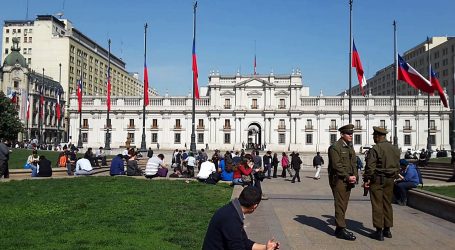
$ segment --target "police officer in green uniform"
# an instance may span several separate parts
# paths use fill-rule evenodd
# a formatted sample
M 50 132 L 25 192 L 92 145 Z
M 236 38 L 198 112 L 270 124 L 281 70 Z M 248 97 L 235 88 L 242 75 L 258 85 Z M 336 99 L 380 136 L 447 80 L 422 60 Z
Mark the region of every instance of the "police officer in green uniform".
M 384 241 L 384 237 L 393 238 L 390 229 L 393 225 L 392 199 L 393 195 L 394 179 L 398 177 L 399 168 L 400 152 L 398 148 L 386 140 L 386 135 L 388 131 L 380 127 L 373 127 L 373 138 L 376 145 L 370 149 L 366 162 L 365 173 L 364 171 L 365 188 L 369 188 L 372 207 L 373 225 L 377 230 L 371 234 L 371 237 L 380 241 Z
M 329 152 L 329 163 L 328 167 L 329 175 L 329 182 L 334 199 L 335 215 L 336 226 L 335 233 L 335 237 L 352 241 L 356 239 L 352 232 L 347 231 L 346 228 L 345 215 L 347 208 L 351 190 L 355 185 L 356 181 L 358 178 L 358 173 L 356 165 L 356 156 L 352 145 L 353 131 L 354 125 L 350 124 L 338 128 L 342 137 L 339 140 L 329 147 L 328 154 Z

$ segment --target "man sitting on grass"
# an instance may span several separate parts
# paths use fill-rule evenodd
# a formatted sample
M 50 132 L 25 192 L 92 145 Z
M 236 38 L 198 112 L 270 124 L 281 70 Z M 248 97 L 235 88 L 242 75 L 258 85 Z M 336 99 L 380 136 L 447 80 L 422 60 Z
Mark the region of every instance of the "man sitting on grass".
M 217 171 L 215 165 L 212 161 L 212 159 L 208 159 L 208 160 L 202 163 L 200 167 L 200 169 L 197 175 L 197 179 L 202 182 L 205 182 L 209 177 L 212 172 L 216 172 Z
M 166 177 L 168 171 L 167 167 L 164 163 L 164 155 L 162 154 L 158 154 L 158 156 L 154 156 L 147 161 L 145 172 L 145 177 L 150 179 L 156 177 Z M 164 169 L 162 170 L 159 169 Z
M 91 175 L 92 173 L 93 168 L 91 164 L 89 159 L 85 158 L 85 155 L 84 158 L 79 158 L 81 159 L 77 160 L 74 174 L 75 176 L 80 175 Z
M 243 249 L 259 249 L 270 250 L 279 249 L 280 244 L 273 239 L 268 241 L 266 245 L 256 243 L 249 239 L 244 229 L 244 215 L 253 213 L 258 206 L 261 200 L 261 191 L 252 186 L 247 186 L 242 191 L 238 199 L 235 199 L 215 212 L 209 224 L 202 248 L 203 250 L 230 249 L 234 250 Z

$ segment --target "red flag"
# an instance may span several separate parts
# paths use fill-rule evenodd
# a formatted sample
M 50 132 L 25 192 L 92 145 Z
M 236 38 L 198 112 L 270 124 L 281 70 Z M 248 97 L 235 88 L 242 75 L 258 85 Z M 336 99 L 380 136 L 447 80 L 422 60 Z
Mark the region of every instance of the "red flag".
M 59 121 L 61 117 L 61 112 L 60 99 L 60 95 L 61 93 L 59 88 L 56 92 L 57 98 L 56 106 L 56 110 L 57 120 Z
M 192 63 L 193 77 L 193 86 L 195 94 L 195 98 L 198 99 L 200 99 L 198 85 L 198 71 L 196 55 L 195 50 L 195 38 L 193 37 Z
M 43 94 L 44 90 L 44 86 L 41 86 L 40 91 L 40 116 L 43 120 L 44 116 L 44 92 Z
M 145 60 L 144 63 L 144 105 L 147 106 L 149 105 L 149 99 L 148 92 L 149 88 L 148 79 L 148 72 Z
M 30 101 L 28 96 L 27 98 L 27 105 L 26 110 L 27 108 L 26 113 L 26 119 L 29 120 L 30 114 Z
M 352 67 L 355 67 L 356 69 L 357 75 L 359 82 L 360 88 L 363 96 L 365 96 L 364 87 L 365 85 L 366 87 L 367 83 L 364 73 L 364 72 L 361 61 L 360 62 L 360 57 L 355 45 L 354 40 L 353 43 L 352 62 Z
M 78 104 L 78 112 L 81 113 L 82 107 L 82 79 L 79 79 L 77 84 L 77 88 Z
M 446 96 L 440 84 L 435 72 L 434 72 L 432 68 L 431 69 L 430 81 L 433 87 L 438 91 L 440 98 L 443 103 L 444 107 L 448 108 L 448 101 Z
M 111 109 L 111 90 L 110 73 L 110 67 L 108 68 L 107 77 L 107 103 L 106 101 L 107 106 L 107 110 L 110 111 Z

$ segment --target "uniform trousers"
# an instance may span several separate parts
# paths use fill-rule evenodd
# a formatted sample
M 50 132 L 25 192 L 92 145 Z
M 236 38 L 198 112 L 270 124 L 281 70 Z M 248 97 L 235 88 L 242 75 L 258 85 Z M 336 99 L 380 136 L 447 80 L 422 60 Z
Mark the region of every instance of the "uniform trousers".
M 351 187 L 349 187 L 347 183 L 341 179 L 338 179 L 331 183 L 332 192 L 334 199 L 335 214 L 335 218 L 336 226 L 342 228 L 346 228 L 345 216 L 350 196 L 351 191 Z
M 393 212 L 391 202 L 392 204 L 394 182 L 392 178 L 383 178 L 381 183 L 381 177 L 377 177 L 373 181 L 370 186 L 370 198 L 372 206 L 373 226 L 377 228 L 392 227 L 393 225 Z

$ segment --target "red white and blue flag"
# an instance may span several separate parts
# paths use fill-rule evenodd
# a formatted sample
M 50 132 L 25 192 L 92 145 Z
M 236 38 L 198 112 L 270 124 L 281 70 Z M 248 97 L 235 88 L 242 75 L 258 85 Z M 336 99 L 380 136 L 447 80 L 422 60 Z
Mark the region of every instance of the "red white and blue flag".
M 431 73 L 430 76 L 430 81 L 434 89 L 437 90 L 441 100 L 445 108 L 446 107 L 447 109 L 448 105 L 448 102 L 447 97 L 445 93 L 440 84 L 436 74 L 430 66 Z
M 56 107 L 56 111 L 57 121 L 60 121 L 61 115 L 61 109 L 60 100 L 61 90 L 59 89 L 57 89 L 56 94 L 57 98 Z
M 17 103 L 17 94 L 15 90 L 12 90 L 10 94 L 7 96 L 11 99 L 11 103 Z
M 413 68 L 399 55 L 398 56 L 398 80 L 401 80 L 406 82 L 414 88 L 430 94 L 434 93 L 434 89 L 430 81 L 425 78 L 417 71 Z
M 29 97 L 27 97 L 27 101 L 26 106 L 27 104 L 26 109 L 26 119 L 29 120 L 30 114 L 30 102 Z
M 78 112 L 81 113 L 82 107 L 82 87 L 83 89 L 82 83 L 82 79 L 79 79 L 77 83 L 77 89 L 78 105 Z
M 359 54 L 356 48 L 354 41 L 353 42 L 352 62 L 352 67 L 356 68 L 357 75 L 361 91 L 363 96 L 365 96 L 364 88 L 367 84 L 366 78 L 365 77 L 364 72 L 360 58 Z
M 110 71 L 110 67 L 108 67 L 107 74 L 107 102 L 106 100 L 107 107 L 107 111 L 110 111 L 111 109 L 111 86 Z
M 149 105 L 149 97 L 148 92 L 149 88 L 148 77 L 148 72 L 146 62 L 144 59 L 144 105 L 147 106 Z

